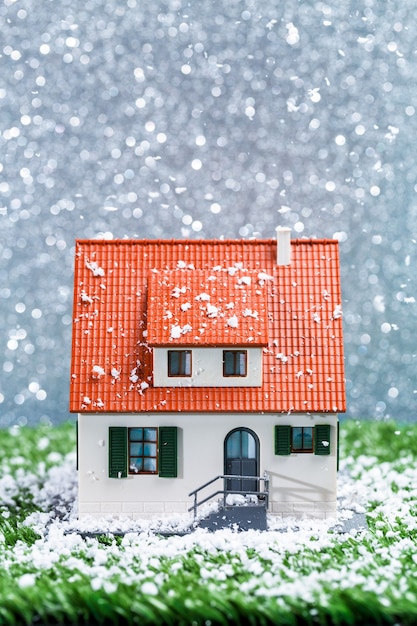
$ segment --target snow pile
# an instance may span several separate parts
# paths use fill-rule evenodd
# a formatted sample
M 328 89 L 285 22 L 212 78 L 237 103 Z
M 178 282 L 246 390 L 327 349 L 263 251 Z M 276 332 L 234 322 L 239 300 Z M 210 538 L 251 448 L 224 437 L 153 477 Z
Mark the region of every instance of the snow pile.
M 91 261 L 91 262 L 87 260 L 86 263 L 87 268 L 92 272 L 94 276 L 104 276 L 105 272 L 104 272 L 103 268 L 99 267 L 99 266 L 96 261 Z
M 339 477 L 339 510 L 336 518 L 326 520 L 269 518 L 269 531 L 237 532 L 233 529 L 225 529 L 212 533 L 194 526 L 192 518 L 186 515 L 135 522 L 126 518 L 76 519 L 76 477 L 73 454 L 61 458 L 57 454 L 56 464 L 47 470 L 40 465 L 33 472 L 23 470 L 21 456 L 10 459 L 0 482 L 0 507 L 3 517 L 7 519 L 7 506 L 20 491 L 30 489 L 34 503 L 40 510 L 28 516 L 24 523 L 40 535 L 31 547 L 20 541 L 13 550 L 0 552 L 0 567 L 8 572 L 18 565 L 20 574 L 15 583 L 21 590 L 35 587 L 41 572 L 64 573 L 70 584 L 88 577 L 93 590 L 116 594 L 119 585 L 138 586 L 145 595 L 154 596 L 163 592 L 182 571 L 185 559 L 193 562 L 193 585 L 237 585 L 241 592 L 264 598 L 275 597 L 278 604 L 290 599 L 310 603 L 328 604 L 334 591 L 357 589 L 375 594 L 383 606 L 388 606 L 394 594 L 413 594 L 412 578 L 401 575 L 415 560 L 415 543 L 412 537 L 417 528 L 414 503 L 417 496 L 417 469 L 411 459 L 403 458 L 394 463 L 379 463 L 372 457 L 348 458 L 342 462 Z M 368 515 L 375 529 L 353 527 L 349 532 L 343 531 L 343 522 L 354 521 L 373 503 Z M 245 505 L 246 500 L 234 495 L 232 504 Z M 214 505 L 207 505 L 200 515 L 206 515 Z M 107 535 L 108 541 L 101 541 L 97 534 Z M 112 538 L 117 534 L 123 537 L 116 542 Z M 336 552 L 344 558 L 334 558 Z M 40 440 L 41 448 L 47 441 Z
M 113 516 L 104 516 L 99 520 L 88 517 L 77 519 L 77 479 L 74 454 L 68 454 L 64 459 L 58 453 L 50 452 L 57 464 L 45 471 L 40 465 L 35 472 L 18 470 L 15 477 L 8 473 L 0 479 L 0 508 L 14 506 L 15 500 L 22 490 L 29 489 L 34 503 L 41 511 L 33 513 L 25 520 L 25 524 L 32 527 L 47 541 L 49 532 L 74 533 L 183 533 L 195 529 L 195 521 L 190 514 L 173 514 L 169 517 L 133 521 L 128 518 Z M 339 473 L 339 507 L 337 517 L 325 520 L 287 518 L 283 519 L 268 515 L 268 526 L 271 531 L 301 532 L 308 534 L 311 530 L 315 533 L 320 529 L 321 534 L 326 535 L 328 529 L 352 517 L 354 513 L 364 512 L 367 501 L 374 497 L 376 471 L 374 467 L 369 481 L 357 481 L 353 479 L 350 472 L 345 468 Z M 245 506 L 253 503 L 251 498 L 235 494 L 228 494 L 227 505 Z M 211 512 L 218 509 L 218 503 L 210 503 L 200 508 L 197 520 L 205 517 Z M 387 479 L 381 474 L 380 483 Z M 19 458 L 14 458 L 13 463 L 19 463 Z M 406 480 L 411 480 L 408 471 Z

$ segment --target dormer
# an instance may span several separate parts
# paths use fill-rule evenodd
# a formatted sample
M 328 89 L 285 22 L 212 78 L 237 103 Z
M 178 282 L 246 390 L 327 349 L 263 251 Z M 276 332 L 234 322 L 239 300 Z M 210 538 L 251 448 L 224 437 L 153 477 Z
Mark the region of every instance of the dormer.
M 148 344 L 153 350 L 153 383 L 155 387 L 254 387 L 262 385 L 262 350 L 268 343 L 267 290 L 265 277 L 242 266 L 230 268 L 215 267 L 212 271 L 197 270 L 189 266 L 181 269 L 169 270 L 152 273 L 148 280 Z

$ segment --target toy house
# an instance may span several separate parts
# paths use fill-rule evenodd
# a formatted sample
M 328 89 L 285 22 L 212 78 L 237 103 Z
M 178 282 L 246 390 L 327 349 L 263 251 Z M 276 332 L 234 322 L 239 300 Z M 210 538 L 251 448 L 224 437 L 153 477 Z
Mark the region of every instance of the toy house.
M 73 332 L 70 407 L 78 416 L 79 516 L 121 515 L 136 518 L 187 512 L 193 506 L 195 490 L 221 475 L 225 492 L 254 495 L 264 502 L 271 514 L 325 517 L 335 513 L 338 445 L 338 413 L 345 410 L 345 393 L 338 244 L 335 240 L 291 239 L 289 229 L 280 228 L 276 238 L 261 240 L 83 240 L 76 241 Z

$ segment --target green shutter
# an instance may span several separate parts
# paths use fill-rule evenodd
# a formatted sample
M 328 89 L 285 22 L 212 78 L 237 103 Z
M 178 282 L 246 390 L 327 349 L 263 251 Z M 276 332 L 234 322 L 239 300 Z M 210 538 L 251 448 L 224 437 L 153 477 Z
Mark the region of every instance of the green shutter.
M 109 427 L 109 478 L 127 478 L 127 427 Z
M 288 425 L 276 425 L 275 428 L 275 455 L 289 455 L 291 451 L 291 427 Z
M 159 456 L 158 460 L 159 468 L 159 477 L 173 478 L 177 477 L 177 427 L 159 427 Z
M 330 425 L 315 425 L 314 446 L 314 454 L 319 455 L 330 455 Z

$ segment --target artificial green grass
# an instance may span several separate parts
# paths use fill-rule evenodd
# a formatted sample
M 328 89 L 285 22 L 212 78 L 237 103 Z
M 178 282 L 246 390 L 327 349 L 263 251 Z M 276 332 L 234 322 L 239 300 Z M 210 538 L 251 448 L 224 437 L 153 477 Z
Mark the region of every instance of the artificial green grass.
M 83 539 L 75 533 L 64 534 L 72 528 L 62 518 L 62 500 L 58 518 L 54 514 L 57 497 L 52 487 L 75 473 L 74 457 L 75 435 L 73 425 L 2 431 L 0 439 L 0 625 L 105 624 L 197 624 L 280 624 L 284 626 L 307 624 L 398 624 L 405 626 L 417 623 L 417 505 L 417 425 L 399 426 L 392 422 L 352 421 L 341 424 L 341 474 L 348 472 L 356 479 L 349 493 L 365 495 L 369 530 L 342 536 L 317 522 L 307 529 L 300 524 L 300 531 L 256 533 L 234 533 L 228 530 L 208 535 L 199 531 L 187 537 L 163 538 L 151 533 L 132 534 L 122 538 L 109 536 Z
M 341 423 L 341 448 L 342 458 L 351 455 L 356 458 L 362 455 L 374 457 L 380 462 L 394 462 L 410 455 L 417 460 L 417 424 L 408 424 L 400 425 L 394 421 L 348 420 Z

